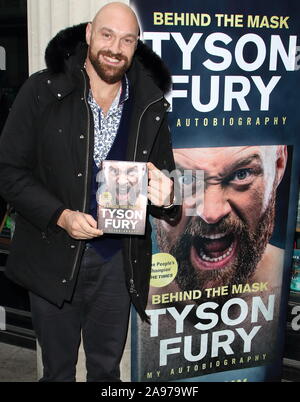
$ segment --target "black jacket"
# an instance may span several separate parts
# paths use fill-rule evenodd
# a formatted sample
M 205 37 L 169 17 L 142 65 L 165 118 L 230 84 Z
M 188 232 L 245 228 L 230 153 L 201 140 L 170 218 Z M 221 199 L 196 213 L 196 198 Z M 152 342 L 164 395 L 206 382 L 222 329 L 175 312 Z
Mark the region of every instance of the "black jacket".
M 25 82 L 16 99 L 3 131 L 0 144 L 0 193 L 14 207 L 18 214 L 15 231 L 7 264 L 7 277 L 58 305 L 71 298 L 85 242 L 75 240 L 55 224 L 63 209 L 79 210 L 88 213 L 93 157 L 93 118 L 87 102 L 89 82 L 83 66 L 87 50 L 85 42 L 85 23 L 61 32 L 50 42 L 46 51 L 47 69 L 34 74 Z M 127 74 L 130 82 L 133 107 L 127 151 L 128 160 L 151 161 L 160 169 L 174 170 L 174 164 L 169 131 L 166 118 L 167 103 L 163 95 L 170 85 L 170 76 L 159 57 L 143 44 L 139 43 L 133 62 Z M 127 285 L 134 304 L 143 319 L 148 294 L 151 262 L 151 226 L 147 220 L 145 236 L 124 236 L 123 247 Z M 173 221 L 178 215 L 178 208 L 167 210 L 150 205 L 149 212 L 156 216 Z

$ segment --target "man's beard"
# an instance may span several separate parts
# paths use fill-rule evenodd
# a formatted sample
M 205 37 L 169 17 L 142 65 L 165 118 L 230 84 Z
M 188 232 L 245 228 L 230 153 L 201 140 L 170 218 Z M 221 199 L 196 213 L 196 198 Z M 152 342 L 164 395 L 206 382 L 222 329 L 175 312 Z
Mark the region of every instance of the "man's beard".
M 184 232 L 172 247 L 168 244 L 167 235 L 162 225 L 157 221 L 157 239 L 158 245 L 161 251 L 170 253 L 175 257 L 178 263 L 178 273 L 176 277 L 176 281 L 181 291 L 200 290 L 222 286 L 231 286 L 235 284 L 247 283 L 255 271 L 257 265 L 261 259 L 273 231 L 275 211 L 275 191 L 274 188 L 268 207 L 260 219 L 255 229 L 251 231 L 249 227 L 237 217 L 226 217 L 217 224 L 207 224 L 200 218 L 192 218 L 186 227 Z M 221 269 L 201 270 L 194 267 L 191 262 L 190 255 L 192 246 L 196 247 L 199 251 L 204 236 L 209 236 L 218 233 L 229 233 L 229 238 L 237 240 L 237 252 L 233 262 Z
M 129 67 L 129 63 L 128 58 L 120 53 L 115 54 L 108 50 L 99 50 L 96 55 L 92 52 L 91 47 L 89 47 L 88 54 L 89 59 L 97 74 L 103 81 L 109 84 L 113 84 L 120 81 Z M 100 55 L 116 58 L 118 60 L 124 60 L 125 62 L 123 66 L 121 67 L 109 65 L 106 65 L 100 62 Z

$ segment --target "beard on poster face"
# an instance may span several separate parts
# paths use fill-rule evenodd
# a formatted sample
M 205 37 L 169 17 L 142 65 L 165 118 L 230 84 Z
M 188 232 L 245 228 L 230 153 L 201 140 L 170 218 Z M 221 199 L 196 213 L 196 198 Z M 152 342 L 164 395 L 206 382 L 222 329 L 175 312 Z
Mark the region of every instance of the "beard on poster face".
M 90 47 L 89 48 L 88 55 L 89 59 L 97 74 L 103 81 L 109 84 L 113 84 L 121 80 L 129 67 L 129 62 L 127 56 L 120 53 L 114 53 L 109 50 L 99 50 L 95 55 Z M 100 61 L 100 56 L 107 57 L 114 59 L 117 61 L 124 61 L 123 66 L 114 66 L 111 64 L 106 64 Z
M 184 231 L 171 246 L 168 242 L 168 233 L 161 224 L 157 221 L 157 241 L 160 251 L 172 254 L 178 262 L 178 272 L 175 280 L 181 291 L 200 290 L 222 286 L 231 286 L 235 284 L 246 283 L 253 274 L 263 254 L 273 232 L 275 211 L 275 190 L 273 190 L 269 203 L 254 229 L 250 229 L 249 225 L 239 217 L 228 216 L 215 224 L 208 224 L 199 217 L 191 218 Z

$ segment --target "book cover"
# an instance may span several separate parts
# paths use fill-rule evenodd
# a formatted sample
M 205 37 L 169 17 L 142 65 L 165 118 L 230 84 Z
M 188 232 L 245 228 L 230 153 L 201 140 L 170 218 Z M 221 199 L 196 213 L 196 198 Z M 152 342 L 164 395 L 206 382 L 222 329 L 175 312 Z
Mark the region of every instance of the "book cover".
M 280 381 L 281 376 L 289 285 L 298 197 L 298 186 L 300 162 L 298 96 L 300 90 L 299 61 L 300 5 L 295 1 L 287 2 L 273 1 L 271 11 L 267 4 L 258 0 L 250 0 L 244 3 L 220 1 L 215 4 L 208 0 L 183 2 L 176 0 L 154 0 L 146 5 L 142 0 L 130 0 L 138 13 L 144 40 L 169 66 L 172 76 L 172 88 L 167 98 L 170 104 L 169 117 L 174 157 L 179 179 L 179 189 L 175 190 L 176 200 L 181 200 L 183 211 L 179 224 L 172 226 L 163 220 L 152 219 L 152 268 L 147 311 L 151 325 L 142 322 L 133 313 L 132 338 L 132 380 L 137 381 Z
M 300 295 L 300 249 L 294 249 L 293 257 L 292 262 L 292 272 L 290 288 L 291 291 L 298 292 Z
M 147 204 L 147 195 L 148 175 L 146 163 L 126 161 L 118 161 L 104 160 L 97 177 L 98 187 L 97 193 L 98 215 L 98 227 L 102 229 L 104 233 L 117 234 L 126 234 L 143 235 L 145 231 L 145 224 Z

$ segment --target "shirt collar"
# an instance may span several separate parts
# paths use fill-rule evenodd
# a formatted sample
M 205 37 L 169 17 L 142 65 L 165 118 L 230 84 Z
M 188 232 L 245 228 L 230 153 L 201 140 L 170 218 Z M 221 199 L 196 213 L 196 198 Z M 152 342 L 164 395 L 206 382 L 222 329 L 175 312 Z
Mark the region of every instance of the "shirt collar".
M 122 85 L 121 94 L 120 96 L 119 105 L 125 102 L 129 97 L 129 84 L 128 79 L 126 75 L 127 74 L 125 74 L 122 80 Z
M 124 75 L 123 79 L 122 77 L 121 87 L 119 91 L 118 92 L 117 96 L 113 102 L 113 105 L 118 102 L 118 106 L 119 106 L 125 102 L 129 97 L 129 83 L 128 79 L 126 75 Z M 89 102 L 92 103 L 96 104 L 96 102 L 93 97 L 91 89 L 90 89 L 88 97 Z

